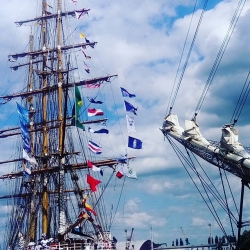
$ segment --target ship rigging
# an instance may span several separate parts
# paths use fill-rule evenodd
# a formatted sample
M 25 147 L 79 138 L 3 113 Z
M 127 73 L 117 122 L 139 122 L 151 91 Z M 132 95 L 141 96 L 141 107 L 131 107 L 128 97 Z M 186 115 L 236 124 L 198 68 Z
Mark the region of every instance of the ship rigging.
M 237 248 L 240 248 L 240 243 L 241 229 L 245 226 L 249 225 L 249 220 L 243 221 L 244 188 L 249 187 L 250 177 L 250 148 L 242 145 L 239 141 L 239 131 L 235 126 L 240 120 L 240 116 L 249 96 L 249 72 L 248 72 L 231 119 L 228 123 L 223 126 L 222 133 L 220 141 L 214 141 L 206 139 L 203 135 L 198 124 L 199 113 L 208 93 L 234 31 L 241 16 L 242 10 L 244 9 L 245 1 L 239 1 L 224 38 L 206 82 L 203 90 L 193 115 L 190 120 L 185 120 L 185 128 L 181 126 L 177 115 L 173 114 L 174 106 L 185 72 L 189 60 L 196 41 L 197 35 L 202 24 L 202 20 L 207 6 L 207 1 L 204 2 L 203 8 L 191 42 L 190 47 L 187 51 L 187 56 L 183 63 L 181 57 L 176 76 L 163 125 L 160 129 L 179 159 L 207 206 L 221 230 L 226 238 L 231 234 L 235 237 L 234 227 L 238 227 L 237 238 L 237 242 L 230 242 L 231 247 L 237 244 Z M 228 172 L 240 178 L 242 183 L 241 188 L 241 194 L 239 202 L 239 208 L 236 207 L 236 215 L 233 213 L 228 202 L 230 196 L 236 205 L 235 199 L 232 194 L 232 190 L 228 181 L 227 172 Z M 206 163 L 217 166 L 222 185 L 222 195 L 211 180 L 206 170 L 209 165 Z M 226 232 L 223 224 L 217 213 L 215 203 L 220 205 L 228 216 L 229 223 L 231 227 L 231 232 Z M 199 158 L 206 160 L 202 165 Z M 187 49 L 184 44 L 183 51 Z M 184 148 L 179 147 L 180 143 Z M 183 67 L 180 66 L 182 62 Z

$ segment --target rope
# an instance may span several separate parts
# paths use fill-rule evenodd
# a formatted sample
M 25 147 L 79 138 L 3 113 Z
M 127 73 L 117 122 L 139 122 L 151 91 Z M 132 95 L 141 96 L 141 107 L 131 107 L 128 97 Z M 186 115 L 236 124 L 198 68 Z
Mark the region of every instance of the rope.
M 250 80 L 249 82 L 250 71 L 249 71 L 245 82 L 240 95 L 236 105 L 235 109 L 231 118 L 230 123 L 231 123 L 235 124 L 238 120 L 245 104 L 247 98 L 249 94 L 250 88 Z
M 232 220 L 229 212 L 229 208 L 227 200 L 226 191 L 225 193 L 225 188 L 222 176 L 221 169 L 220 167 L 219 170 L 219 171 L 222 185 L 225 199 L 228 212 L 230 224 L 232 231 L 234 237 L 234 232 L 232 224 Z
M 185 169 L 196 188 L 200 194 L 202 198 L 205 203 L 216 221 L 224 234 L 227 238 L 226 234 L 227 235 L 222 223 L 220 220 L 215 208 L 213 205 L 211 200 L 208 194 L 207 189 L 210 189 L 208 185 L 201 175 L 200 175 L 195 167 L 190 155 L 186 148 L 185 148 L 189 158 L 186 157 L 180 150 L 176 145 L 171 139 L 169 136 L 166 136 L 170 144 L 174 150 L 177 156 Z M 188 164 L 199 179 L 202 186 L 210 202 L 210 206 L 201 192 L 199 188 L 195 182 L 186 166 L 185 167 L 184 161 Z M 237 224 L 236 220 L 229 210 L 227 210 L 227 213 L 230 213 L 232 217 L 235 221 L 235 224 Z M 218 200 L 215 195 L 216 200 L 218 201 Z M 211 205 L 212 207 L 212 208 L 210 207 Z M 213 211 L 212 209 L 213 207 Z
M 195 113 L 193 118 L 195 121 L 195 119 L 197 115 L 200 110 L 205 98 L 208 91 L 210 87 L 216 72 L 218 68 L 222 58 L 224 54 L 231 37 L 238 20 L 245 3 L 246 0 L 240 0 L 238 4 L 234 14 L 230 23 L 230 25 L 227 31 L 226 35 L 220 48 L 214 63 L 207 80 L 200 98 L 195 110 Z
M 109 226 L 109 231 L 111 227 L 115 218 L 118 208 L 118 205 L 119 207 L 121 197 L 123 190 L 126 178 L 126 176 L 124 176 L 123 184 L 122 187 L 119 197 L 115 212 L 113 218 L 113 219 Z
M 188 30 L 185 40 L 181 55 L 181 56 L 178 66 L 176 73 L 173 87 L 170 95 L 170 99 L 167 109 L 166 116 L 169 109 L 170 111 L 169 113 L 170 113 L 174 103 L 175 101 L 172 97 L 176 82 L 177 78 L 181 63 L 184 52 L 186 45 L 189 34 L 190 29 L 192 22 L 195 11 L 196 10 L 197 0 L 196 0 L 192 14 L 188 29 Z M 175 97 L 177 94 L 178 93 L 175 93 Z

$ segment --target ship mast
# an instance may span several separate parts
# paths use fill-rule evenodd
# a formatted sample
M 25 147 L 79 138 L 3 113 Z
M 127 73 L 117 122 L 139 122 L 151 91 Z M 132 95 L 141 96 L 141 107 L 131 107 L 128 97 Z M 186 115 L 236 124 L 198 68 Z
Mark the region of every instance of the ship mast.
M 43 93 L 42 99 L 43 121 L 43 150 L 42 148 L 43 154 L 43 169 L 47 168 L 48 145 L 48 141 L 47 120 L 47 99 L 48 101 L 47 93 Z M 48 192 L 47 188 L 48 180 L 46 175 L 45 173 L 43 185 L 42 206 L 42 218 L 43 216 L 42 222 L 43 220 L 42 227 L 42 232 L 45 234 L 49 233 L 48 232 L 48 224 L 49 226 L 48 219 Z M 47 53 L 45 53 L 46 49 L 47 41 L 47 19 L 43 19 L 42 22 L 42 33 L 43 49 L 43 53 L 42 72 L 42 84 L 43 88 L 47 88 L 47 74 L 45 73 L 47 69 L 46 67 L 47 57 Z M 42 0 L 42 16 L 46 16 L 46 1 Z
M 35 185 L 33 181 L 31 189 L 32 191 L 31 202 L 30 221 L 29 228 L 28 239 L 33 241 L 35 238 L 35 231 L 36 233 L 35 226 Z M 29 81 L 28 90 L 32 90 L 34 87 L 34 82 L 32 56 L 30 56 L 29 76 Z M 33 51 L 34 43 L 34 37 L 31 29 L 31 32 L 29 40 L 30 47 L 30 51 Z M 30 131 L 33 131 L 34 129 L 34 121 L 33 112 L 30 112 Z M 32 156 L 34 153 L 34 137 L 33 133 L 30 133 L 31 141 L 31 150 Z M 28 100 L 29 104 L 29 110 L 32 111 L 33 111 L 33 98 L 31 97 L 30 96 Z
M 57 52 L 58 60 L 58 109 L 59 131 L 59 155 L 60 153 L 59 162 L 59 196 L 59 229 L 58 234 L 59 232 L 59 238 L 62 232 L 63 233 L 65 229 L 66 219 L 65 212 L 64 195 L 63 190 L 64 192 L 64 166 L 65 162 L 64 153 L 64 147 L 63 143 L 64 141 L 63 124 L 64 126 L 63 120 L 62 99 L 63 92 L 62 88 L 63 78 L 62 69 L 63 71 L 62 58 L 62 52 L 61 47 L 62 43 L 61 26 L 61 15 L 62 9 L 61 4 L 61 0 L 57 0 L 57 10 L 58 14 L 57 21 L 57 30 L 58 54 Z

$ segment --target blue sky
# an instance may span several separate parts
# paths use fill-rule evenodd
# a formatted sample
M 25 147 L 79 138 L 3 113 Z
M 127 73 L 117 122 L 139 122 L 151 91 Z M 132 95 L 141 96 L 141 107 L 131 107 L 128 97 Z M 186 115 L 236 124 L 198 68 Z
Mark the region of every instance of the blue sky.
M 183 236 L 181 227 L 191 243 L 206 243 L 209 235 L 209 223 L 211 223 L 212 235 L 223 236 L 221 231 L 170 145 L 164 138 L 160 130 L 169 103 L 171 92 L 195 1 L 189 0 L 166 1 L 162 0 L 154 1 L 130 0 L 123 2 L 112 0 L 96 0 L 82 1 L 78 0 L 77 8 L 87 7 L 91 9 L 89 15 L 74 23 L 77 27 L 72 36 L 80 43 L 78 33 L 83 32 L 91 40 L 99 42 L 94 50 L 85 50 L 92 58 L 90 63 L 92 71 L 89 77 L 82 69 L 81 75 L 86 78 L 102 76 L 104 71 L 109 74 L 118 74 L 118 78 L 108 86 L 100 97 L 105 98 L 106 104 L 105 109 L 109 115 L 108 127 L 111 131 L 108 140 L 115 152 L 121 155 L 125 153 L 127 136 L 125 114 L 120 90 L 121 86 L 138 96 L 130 100 L 138 109 L 138 115 L 135 119 L 137 132 L 133 135 L 143 141 L 143 150 L 128 149 L 128 154 L 138 157 L 130 164 L 138 173 L 138 180 L 126 179 L 122 196 L 112 228 L 112 233 L 120 242 L 125 240 L 125 229 L 135 228 L 133 241 L 137 247 L 149 238 L 151 224 L 153 228 L 154 243 L 167 242 L 169 246 L 172 241 Z M 246 3 L 233 35 L 197 119 L 203 134 L 207 139 L 218 141 L 220 140 L 222 126 L 230 121 L 235 106 L 249 69 L 249 35 L 247 31 L 250 5 Z M 206 11 L 172 112 L 178 115 L 180 124 L 184 126 L 184 119 L 191 119 L 232 17 L 238 1 L 210 1 Z M 7 55 L 25 50 L 30 27 L 16 28 L 14 21 L 31 18 L 35 15 L 31 8 L 36 2 L 14 0 L 6 3 L 6 8 L 0 10 L 2 21 L 0 25 L 1 32 L 6 37 L 0 41 L 2 49 L 0 95 L 13 90 L 19 92 L 23 83 L 20 79 L 23 73 L 17 71 L 14 76 L 8 68 Z M 113 179 L 107 193 L 107 214 L 112 206 L 116 207 L 123 181 Z M 239 140 L 244 145 L 249 146 L 249 119 L 246 107 L 237 124 L 240 133 Z M 8 126 L 9 122 L 15 120 L 15 102 L 13 101 L 6 106 L 1 106 L 0 127 Z M 200 14 L 203 1 L 198 1 L 198 8 L 195 12 L 183 60 L 185 60 Z M 222 191 L 218 170 L 216 167 L 200 161 L 218 187 Z M 233 187 L 236 201 L 239 202 L 240 180 L 229 174 L 229 180 Z M 228 234 L 231 234 L 228 218 L 221 209 L 216 207 Z M 9 79 L 10 74 L 19 85 L 20 89 L 13 88 Z M 2 151 L 11 146 L 12 140 L 0 145 Z M 5 153 L 13 158 L 13 148 Z M 82 90 L 84 97 L 91 93 L 86 90 Z M 105 146 L 105 137 L 99 141 Z M 73 4 L 68 0 L 67 4 L 73 8 Z M 6 10 L 14 10 L 10 16 Z M 3 172 L 12 169 L 0 169 Z M 247 210 L 244 215 L 250 216 Z M 245 105 L 249 107 L 249 99 Z

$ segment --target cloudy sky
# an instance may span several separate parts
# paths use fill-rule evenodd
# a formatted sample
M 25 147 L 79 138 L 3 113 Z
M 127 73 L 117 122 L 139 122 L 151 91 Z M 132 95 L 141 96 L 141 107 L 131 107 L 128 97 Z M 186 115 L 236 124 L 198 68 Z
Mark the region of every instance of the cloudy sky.
M 121 85 L 137 97 L 127 100 L 139 109 L 135 120 L 137 133 L 132 136 L 143 140 L 143 149 L 139 150 L 128 149 L 128 155 L 137 157 L 130 165 L 137 172 L 138 180 L 126 179 L 122 195 L 111 230 L 120 242 L 125 240 L 125 228 L 130 232 L 135 227 L 133 241 L 138 246 L 149 238 L 151 225 L 153 229 L 154 242 L 171 244 L 173 239 L 188 237 L 192 244 L 207 243 L 210 222 L 213 235 L 223 236 L 222 232 L 174 151 L 159 129 L 162 125 L 164 117 L 169 111 L 169 104 L 172 100 L 171 92 L 175 82 L 178 83 L 205 1 L 198 1 L 193 17 L 192 15 L 196 0 L 177 0 L 173 1 L 163 0 L 129 0 L 125 1 L 109 0 L 79 0 L 76 7 L 68 0 L 67 4 L 72 9 L 86 7 L 91 9 L 88 15 L 75 22 L 72 32 L 76 42 L 80 42 L 79 32 L 83 32 L 90 40 L 99 42 L 95 49 L 86 51 L 91 57 L 91 74 L 83 77 L 96 77 L 107 74 L 118 74 L 118 78 L 113 82 L 109 92 L 106 91 L 107 112 L 110 116 L 110 120 L 107 124 L 110 130 L 109 140 L 116 152 L 122 155 L 126 153 L 127 134 L 124 108 L 120 90 Z M 247 1 L 243 7 L 238 21 L 197 118 L 202 134 L 208 139 L 216 141 L 220 140 L 222 126 L 230 122 L 238 99 L 248 74 L 250 62 L 249 57 L 250 50 L 248 26 L 250 15 L 250 5 Z M 210 0 L 207 5 L 178 93 L 171 113 L 178 114 L 180 125 L 184 127 L 184 121 L 193 117 L 198 102 L 239 1 L 235 0 L 220 1 Z M 10 71 L 7 54 L 26 51 L 30 26 L 18 27 L 13 22 L 33 17 L 35 13 L 32 8 L 38 2 L 34 0 L 26 1 L 10 0 L 0 10 L 2 19 L 0 23 L 1 35 L 0 43 L 1 53 L 1 70 L 0 95 L 21 90 L 16 88 L 10 80 Z M 244 145 L 249 146 L 249 99 L 248 99 L 236 125 L 239 129 L 239 140 Z M 223 197 L 223 190 L 217 168 L 200 160 L 199 162 Z M 1 106 L 0 118 L 0 129 L 13 122 L 15 101 L 7 106 Z M 227 176 L 237 204 L 239 204 L 241 181 L 229 173 Z M 215 206 L 227 234 L 232 235 L 229 218 L 221 207 L 216 203 Z M 111 186 L 108 191 L 115 202 L 106 206 L 110 210 L 112 205 L 116 208 L 123 182 L 116 181 L 116 190 Z M 2 152 L 13 142 L 9 140 L 0 145 Z M 228 196 L 230 209 L 236 214 L 232 198 Z M 17 84 L 23 75 L 17 71 L 14 78 Z M 6 153 L 13 158 L 14 149 L 10 148 Z M 183 52 L 183 47 L 189 29 L 189 35 Z M 48 0 L 49 5 L 56 6 L 52 0 Z M 244 215 L 247 219 L 250 211 L 245 211 Z M 237 236 L 237 227 L 233 225 L 234 232 Z M 177 70 L 180 62 L 180 68 L 177 75 Z M 8 170 L 6 166 L 1 172 Z M 8 107 L 14 108 L 11 112 Z

